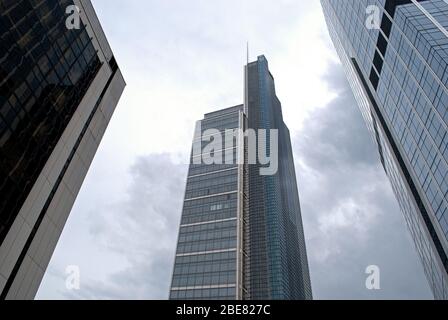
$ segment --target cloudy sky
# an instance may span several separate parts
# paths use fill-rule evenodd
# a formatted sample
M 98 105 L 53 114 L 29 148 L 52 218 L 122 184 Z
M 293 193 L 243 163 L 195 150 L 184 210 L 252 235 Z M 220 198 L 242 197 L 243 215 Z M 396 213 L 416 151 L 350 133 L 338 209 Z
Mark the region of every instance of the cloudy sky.
M 92 0 L 128 84 L 91 168 L 53 256 L 37 297 L 43 299 L 167 299 L 187 171 L 187 163 L 195 122 L 207 112 L 242 103 L 243 99 L 243 69 L 246 41 L 250 42 L 251 60 L 264 53 L 276 79 L 277 93 L 282 102 L 285 120 L 291 128 L 314 295 L 316 299 L 432 299 L 431 294 L 389 183 L 381 167 L 375 147 L 361 118 L 328 35 L 318 1 L 272 0 L 196 0 L 192 1 L 132 0 Z M 370 265 L 378 265 L 381 271 L 381 290 L 371 292 L 365 288 L 366 268 Z M 67 266 L 79 266 L 81 274 L 80 290 L 67 290 L 65 284 Z

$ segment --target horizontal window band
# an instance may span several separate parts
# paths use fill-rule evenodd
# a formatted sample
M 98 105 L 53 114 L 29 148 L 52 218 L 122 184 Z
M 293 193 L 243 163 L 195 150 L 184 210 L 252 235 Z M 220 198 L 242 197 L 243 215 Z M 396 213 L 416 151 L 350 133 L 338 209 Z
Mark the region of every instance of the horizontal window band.
M 223 154 L 227 152 L 233 150 L 233 151 L 237 151 L 240 149 L 236 146 L 233 147 L 224 149 L 214 150 L 213 149 L 213 154 Z M 200 153 L 202 154 L 193 155 L 193 158 L 204 157 L 204 156 L 208 156 L 211 154 L 205 153 Z
M 210 224 L 217 223 L 232 221 L 234 221 L 238 219 L 236 218 L 229 218 L 227 219 L 215 220 L 203 222 L 196 223 L 190 224 L 181 225 L 180 228 L 182 228 L 194 226 Z
M 171 291 L 177 291 L 196 290 L 219 289 L 232 288 L 236 288 L 236 284 L 224 284 L 222 285 L 213 285 L 203 286 L 185 287 L 176 287 L 171 289 Z
M 225 195 L 236 194 L 239 192 L 236 190 L 234 191 L 223 193 L 210 195 L 201 197 L 185 199 L 184 202 L 198 200 L 205 199 L 213 197 L 214 197 Z
M 191 178 L 199 177 L 204 176 L 220 173 L 230 171 L 235 170 L 239 168 L 238 166 L 234 166 L 236 167 L 214 171 L 209 172 L 195 175 L 188 176 L 188 179 Z
M 235 252 L 236 252 L 236 248 L 232 248 L 230 249 L 226 249 L 209 251 L 195 252 L 190 253 L 176 254 L 176 257 L 183 257 L 200 255 L 204 255 L 220 253 Z

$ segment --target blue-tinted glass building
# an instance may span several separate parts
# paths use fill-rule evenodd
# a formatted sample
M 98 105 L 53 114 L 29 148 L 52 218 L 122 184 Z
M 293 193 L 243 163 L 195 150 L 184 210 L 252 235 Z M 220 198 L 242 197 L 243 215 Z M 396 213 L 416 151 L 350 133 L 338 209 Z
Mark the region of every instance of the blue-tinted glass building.
M 448 89 L 448 2 L 441 0 L 321 0 L 329 30 L 364 118 L 378 148 L 381 160 L 403 212 L 435 298 L 448 299 Z
M 235 140 L 234 147 L 228 149 L 224 143 L 217 153 L 234 160 L 233 163 L 211 164 L 194 161 L 198 154 L 193 151 L 188 176 L 170 294 L 170 299 L 233 299 L 241 300 L 278 299 L 297 300 L 312 299 L 312 295 L 293 156 L 288 128 L 283 121 L 280 101 L 276 98 L 274 80 L 269 70 L 266 58 L 262 56 L 245 67 L 245 104 L 207 114 L 198 124 L 193 143 L 193 149 L 198 145 L 203 150 L 203 137 L 207 130 L 213 129 L 223 133 L 227 130 L 238 129 L 243 131 L 265 129 L 267 133 L 272 129 L 278 130 L 278 169 L 274 175 L 260 175 L 260 169 L 265 166 L 248 161 L 248 136 Z M 269 141 L 266 146 L 269 155 L 271 146 Z
M 249 164 L 249 192 L 247 222 L 245 237 L 245 250 L 248 254 L 248 258 L 245 264 L 245 274 L 244 281 L 247 292 L 247 297 L 252 300 L 269 299 L 294 300 L 299 299 L 312 299 L 312 295 L 304 237 L 291 141 L 288 128 L 283 120 L 281 103 L 276 95 L 274 78 L 269 70 L 267 58 L 260 56 L 257 61 L 249 64 L 246 69 L 246 110 L 248 121 L 248 127 L 253 129 L 278 130 L 279 135 L 278 146 L 279 165 L 278 172 L 274 175 L 260 175 L 261 164 Z

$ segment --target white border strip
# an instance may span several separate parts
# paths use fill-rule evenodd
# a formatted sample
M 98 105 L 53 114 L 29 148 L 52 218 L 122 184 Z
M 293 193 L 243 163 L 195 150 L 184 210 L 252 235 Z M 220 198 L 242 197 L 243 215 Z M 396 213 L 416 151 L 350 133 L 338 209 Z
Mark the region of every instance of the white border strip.
M 431 20 L 440 31 L 448 38 L 448 31 L 431 15 L 421 4 L 416 1 L 418 0 L 411 0 L 414 4 L 427 18 Z M 447 4 L 448 4 L 446 0 L 443 1 Z
M 181 225 L 180 228 L 182 228 L 196 226 L 210 224 L 225 222 L 238 220 L 236 219 L 238 218 L 227 218 L 229 219 L 224 219 L 218 220 L 208 221 L 196 223 L 190 224 Z
M 170 289 L 173 291 L 179 291 L 194 290 L 213 289 L 236 288 L 236 284 L 225 284 L 223 285 L 213 285 L 203 286 L 185 287 L 177 287 Z
M 197 255 L 205 255 L 219 253 L 223 253 L 236 251 L 236 248 L 230 248 L 232 249 L 227 249 L 210 251 L 196 252 L 180 254 L 177 254 L 176 257 L 194 256 Z

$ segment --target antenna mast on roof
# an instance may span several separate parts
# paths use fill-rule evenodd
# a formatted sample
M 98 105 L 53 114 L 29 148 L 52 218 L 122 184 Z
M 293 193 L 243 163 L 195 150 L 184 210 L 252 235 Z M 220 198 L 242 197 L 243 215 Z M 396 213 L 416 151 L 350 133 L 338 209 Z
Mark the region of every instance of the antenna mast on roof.
M 249 64 L 249 41 L 247 41 L 247 63 L 245 69 L 245 77 L 244 96 L 244 111 L 247 116 L 248 116 L 249 108 L 249 96 L 248 92 L 249 88 L 248 89 L 248 84 L 249 78 L 248 80 Z

